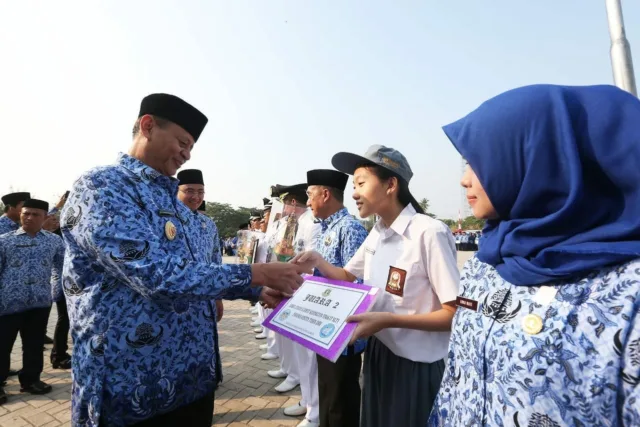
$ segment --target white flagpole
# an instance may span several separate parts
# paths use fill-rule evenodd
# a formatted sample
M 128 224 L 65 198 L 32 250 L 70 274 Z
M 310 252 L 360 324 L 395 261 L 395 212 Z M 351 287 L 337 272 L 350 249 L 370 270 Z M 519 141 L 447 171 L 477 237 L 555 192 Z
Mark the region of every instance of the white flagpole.
M 614 82 L 616 86 L 637 96 L 637 92 L 631 52 L 629 43 L 626 37 L 622 13 L 621 0 L 605 0 L 608 19 L 611 42 L 610 54 L 613 72 Z

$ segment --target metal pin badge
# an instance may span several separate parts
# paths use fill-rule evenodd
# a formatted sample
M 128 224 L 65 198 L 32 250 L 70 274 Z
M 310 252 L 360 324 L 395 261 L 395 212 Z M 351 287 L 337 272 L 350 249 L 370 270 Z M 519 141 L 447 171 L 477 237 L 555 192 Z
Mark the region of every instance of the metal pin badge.
M 530 335 L 535 335 L 541 332 L 543 328 L 543 321 L 541 317 L 535 314 L 528 314 L 523 318 L 522 323 L 522 327 L 525 332 Z
M 175 225 L 170 221 L 167 221 L 165 225 L 165 234 L 167 238 L 168 239 L 172 241 L 173 240 L 174 240 L 177 234 L 177 229 Z

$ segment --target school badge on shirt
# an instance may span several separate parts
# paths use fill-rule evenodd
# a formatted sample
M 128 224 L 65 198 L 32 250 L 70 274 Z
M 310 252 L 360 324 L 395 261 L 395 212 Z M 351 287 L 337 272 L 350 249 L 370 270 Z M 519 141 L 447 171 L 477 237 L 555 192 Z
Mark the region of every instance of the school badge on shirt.
M 403 296 L 405 283 L 407 272 L 404 270 L 391 266 L 390 265 L 388 277 L 385 290 L 390 293 L 401 297 Z

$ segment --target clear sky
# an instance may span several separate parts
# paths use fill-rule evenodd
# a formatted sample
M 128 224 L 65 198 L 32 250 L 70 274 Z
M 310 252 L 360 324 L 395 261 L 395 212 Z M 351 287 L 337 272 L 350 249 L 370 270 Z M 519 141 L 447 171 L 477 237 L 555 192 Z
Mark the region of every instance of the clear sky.
M 444 1 L 320 0 L 85 1 L 5 1 L 0 7 L 0 123 L 1 142 L 0 194 L 13 190 L 30 190 L 34 197 L 55 201 L 82 172 L 94 166 L 112 163 L 119 151 L 127 151 L 141 98 L 154 91 L 177 94 L 203 111 L 211 119 L 185 167 L 204 170 L 208 200 L 248 206 L 258 206 L 272 184 L 304 183 L 306 169 L 329 168 L 332 155 L 340 151 L 363 153 L 369 145 L 379 143 L 397 148 L 407 156 L 415 174 L 410 186 L 416 198 L 429 197 L 434 214 L 454 219 L 460 206 L 460 158 L 439 127 L 466 114 L 484 100 L 510 88 L 533 83 L 582 84 L 612 83 L 607 22 L 604 0 L 472 0 Z M 636 65 L 640 69 L 640 2 L 628 0 L 623 1 L 626 27 Z

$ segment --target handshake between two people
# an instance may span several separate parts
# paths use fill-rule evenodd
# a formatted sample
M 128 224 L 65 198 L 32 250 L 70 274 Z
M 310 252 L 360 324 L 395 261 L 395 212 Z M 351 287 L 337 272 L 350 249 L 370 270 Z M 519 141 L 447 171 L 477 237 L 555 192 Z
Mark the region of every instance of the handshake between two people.
M 312 273 L 315 263 L 320 255 L 316 252 L 311 251 L 299 254 L 290 261 L 286 263 L 279 262 L 275 263 L 254 264 L 251 266 L 252 274 L 252 285 L 263 286 L 263 289 L 259 299 L 262 305 L 268 308 L 274 308 L 281 302 L 283 298 L 290 297 L 301 285 L 305 281 L 301 275 L 305 273 Z

